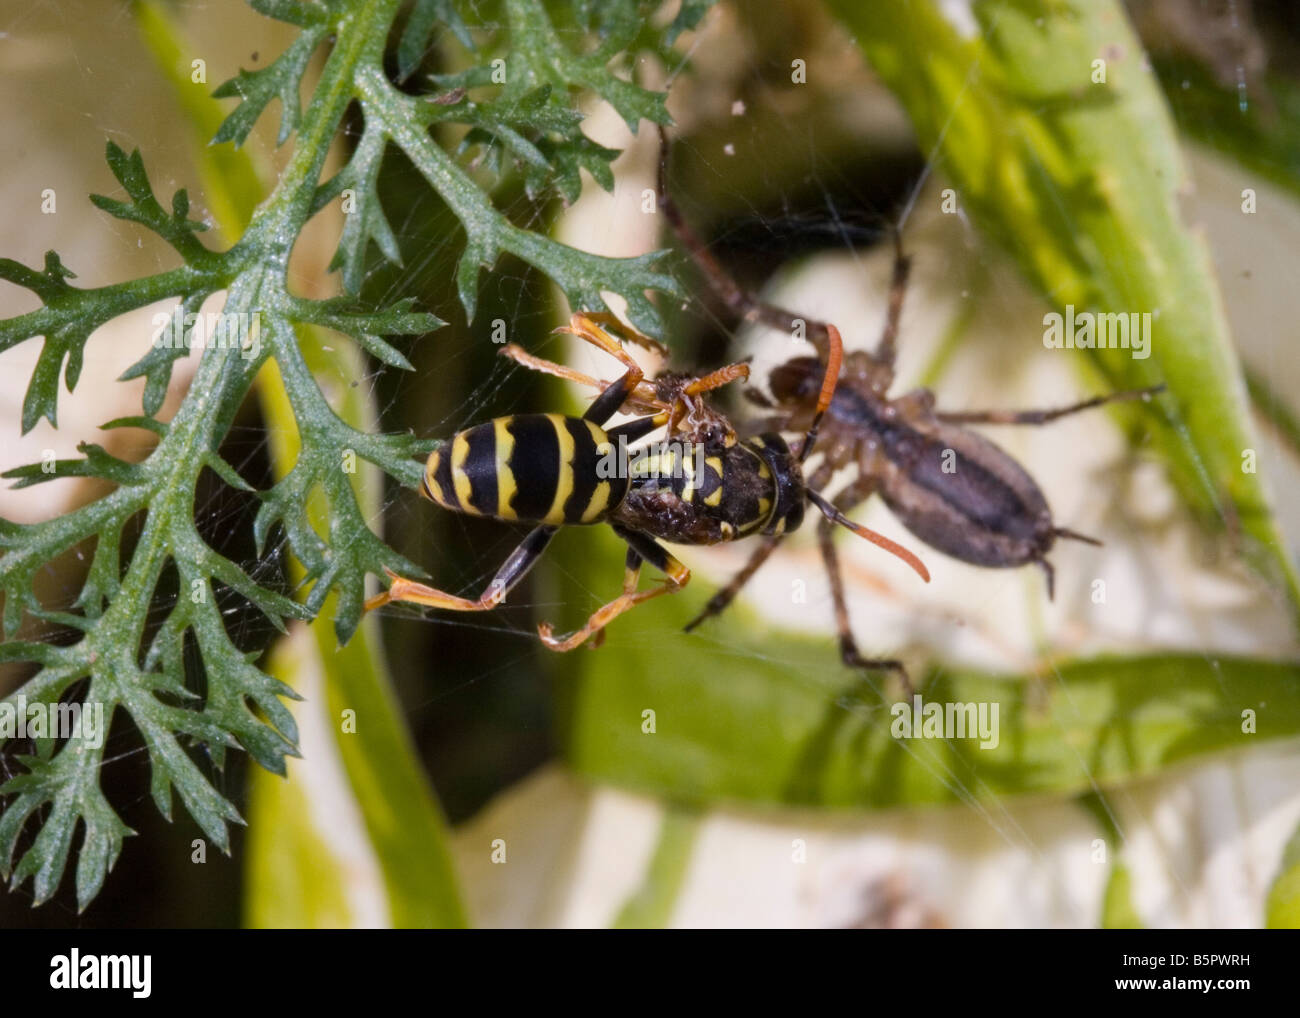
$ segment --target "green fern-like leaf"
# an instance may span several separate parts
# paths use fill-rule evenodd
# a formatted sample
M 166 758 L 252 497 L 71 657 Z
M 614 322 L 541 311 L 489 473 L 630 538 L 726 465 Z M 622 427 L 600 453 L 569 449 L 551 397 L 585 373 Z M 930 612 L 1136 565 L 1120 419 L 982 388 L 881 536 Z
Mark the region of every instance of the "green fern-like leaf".
M 259 610 L 278 629 L 334 603 L 337 637 L 346 642 L 360 621 L 367 573 L 419 571 L 371 531 L 354 487 L 356 461 L 369 461 L 406 486 L 418 484 L 430 440 L 361 432 L 335 414 L 299 348 L 296 327 L 309 324 L 345 334 L 388 368 L 410 369 L 392 336 L 421 337 L 444 324 L 407 298 L 377 309 L 348 297 L 310 301 L 289 291 L 288 258 L 306 222 L 336 200 L 344 202 L 344 226 L 334 261 L 347 293 L 357 293 L 372 243 L 392 262 L 401 254 L 380 202 L 378 172 L 389 147 L 398 147 L 460 220 L 466 237 L 458 278 L 461 302 L 472 316 L 480 270 L 510 252 L 555 280 L 576 308 L 602 309 L 602 292 L 624 296 L 635 324 L 653 334 L 659 321 L 646 291 L 679 292 L 672 277 L 656 269 L 657 255 L 617 260 L 579 252 L 512 223 L 430 131 L 440 122 L 459 122 L 478 132 L 474 145 L 504 146 L 536 194 L 550 186 L 572 199 L 583 168 L 608 188 L 613 152 L 584 139 L 575 100 L 584 89 L 606 97 L 629 120 L 667 121 L 662 98 L 615 74 L 634 48 L 667 54 L 667 35 L 646 32 L 641 2 L 556 4 L 566 27 L 581 26 L 595 45 L 582 51 L 564 46 L 541 0 L 506 0 L 504 25 L 445 0 L 416 0 L 398 42 L 398 66 L 411 72 L 433 39 L 454 38 L 489 69 L 502 58 L 516 77 L 479 102 L 439 92 L 414 97 L 398 90 L 385 74 L 383 47 L 399 11 L 399 0 L 251 0 L 253 8 L 301 29 L 284 53 L 264 70 L 241 72 L 214 93 L 239 100 L 213 141 L 241 144 L 273 99 L 281 102 L 279 142 L 296 139 L 283 175 L 236 244 L 221 252 L 203 245 L 184 189 L 164 203 L 153 194 L 142 155 L 109 144 L 106 157 L 122 193 L 91 198 L 97 208 L 158 235 L 182 259 L 178 268 L 100 288 L 76 288 L 74 273 L 51 251 L 40 270 L 0 258 L 0 279 L 32 291 L 43 306 L 0 324 L 0 352 L 37 337 L 44 343 L 23 404 L 22 428 L 56 420 L 59 383 L 72 392 L 80 377 L 85 342 L 98 327 L 130 311 L 171 298 L 176 312 L 121 379 L 145 378 L 142 412 L 103 425 L 149 431 L 157 442 L 143 462 L 124 461 L 92 441 L 79 445 L 80 458 L 18 467 L 7 474 L 20 487 L 71 477 L 96 477 L 110 492 L 58 518 L 30 525 L 0 520 L 0 590 L 4 603 L 0 661 L 35 665 L 35 675 L 0 704 L 0 710 L 74 703 L 102 712 L 107 726 L 123 712 L 141 733 L 149 759 L 153 802 L 170 819 L 174 793 L 208 839 L 226 851 L 240 813 L 212 781 L 231 748 L 242 748 L 267 770 L 284 774 L 286 757 L 298 753 L 291 689 L 259 668 L 259 655 L 235 644 L 222 616 L 233 598 Z M 14 887 L 30 879 L 38 904 L 57 892 L 80 830 L 75 884 L 80 908 L 96 897 L 129 832 L 99 789 L 105 732 L 84 731 L 35 737 L 33 752 L 13 758 L 22 770 L 0 787 L 0 872 Z M 254 378 L 268 360 L 275 360 L 298 427 L 300 447 L 293 469 L 269 490 L 256 491 L 218 451 Z M 252 532 L 261 558 L 285 549 L 303 566 L 292 598 L 267 578 L 270 562 L 236 563 L 206 542 L 195 524 L 195 493 L 204 470 L 261 501 Z M 34 581 L 55 560 L 89 550 L 89 567 L 71 606 L 46 606 L 35 596 Z M 359 103 L 364 127 L 349 162 L 322 184 L 324 161 L 353 102 Z M 156 420 L 177 359 L 199 352 L 193 381 L 172 421 Z M 58 644 L 15 639 L 26 619 L 65 627 L 76 639 Z M 328 55 L 305 109 L 299 102 L 307 65 L 328 40 Z M 218 330 L 198 314 L 207 297 L 225 291 Z M 307 507 L 323 505 L 328 526 L 316 527 Z

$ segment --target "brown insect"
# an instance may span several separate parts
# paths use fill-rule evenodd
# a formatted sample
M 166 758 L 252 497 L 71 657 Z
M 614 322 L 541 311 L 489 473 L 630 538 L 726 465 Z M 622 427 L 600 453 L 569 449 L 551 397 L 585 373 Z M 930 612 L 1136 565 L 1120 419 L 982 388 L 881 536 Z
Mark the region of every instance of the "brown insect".
M 1059 537 L 1097 545 L 1101 542 L 1056 525 L 1044 494 L 1026 470 L 998 446 L 964 426 L 977 423 L 1039 425 L 1113 401 L 1149 398 L 1165 386 L 1098 396 L 1069 406 L 1047 410 L 944 412 L 936 409 L 933 393 L 920 389 L 891 398 L 898 329 L 911 264 L 895 234 L 895 258 L 884 328 L 874 351 L 846 352 L 838 384 L 821 423 L 823 459 L 806 480 L 810 489 L 821 490 L 841 468 L 856 467 L 856 476 L 835 500 L 835 508 L 846 515 L 877 492 L 900 521 L 923 542 L 963 562 L 1000 569 L 1036 564 L 1046 573 L 1048 596 L 1052 597 L 1054 572 L 1046 557 Z M 774 369 L 769 376 L 771 400 L 750 389 L 746 395 L 770 412 L 760 426 L 771 431 L 801 430 L 811 419 L 835 328 L 759 300 L 742 287 L 712 255 L 672 201 L 666 185 L 668 142 L 660 129 L 659 205 L 717 297 L 736 314 L 793 334 L 801 323 L 818 356 L 795 357 Z M 849 625 L 842 576 L 828 525 L 818 529 L 819 546 L 831 585 L 843 659 L 848 665 L 863 665 Z M 726 588 L 714 596 L 688 629 L 721 612 L 776 549 L 781 537 L 767 538 Z

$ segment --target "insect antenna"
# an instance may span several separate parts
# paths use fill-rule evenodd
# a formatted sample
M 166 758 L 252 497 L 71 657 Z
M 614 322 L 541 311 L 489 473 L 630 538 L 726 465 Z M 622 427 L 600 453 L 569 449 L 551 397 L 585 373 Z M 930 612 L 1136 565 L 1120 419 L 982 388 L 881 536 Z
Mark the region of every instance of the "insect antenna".
M 832 400 L 839 377 L 842 360 L 842 339 L 838 330 L 834 325 L 827 324 L 826 328 L 829 341 L 829 347 L 825 372 L 813 419 L 801 445 L 798 460 L 801 464 L 808 458 L 815 444 L 822 419 Z
M 831 522 L 843 526 L 863 538 L 894 555 L 906 563 L 926 582 L 930 582 L 930 575 L 924 563 L 912 552 L 884 536 L 850 520 L 832 504 L 812 489 L 807 489 L 806 496 Z

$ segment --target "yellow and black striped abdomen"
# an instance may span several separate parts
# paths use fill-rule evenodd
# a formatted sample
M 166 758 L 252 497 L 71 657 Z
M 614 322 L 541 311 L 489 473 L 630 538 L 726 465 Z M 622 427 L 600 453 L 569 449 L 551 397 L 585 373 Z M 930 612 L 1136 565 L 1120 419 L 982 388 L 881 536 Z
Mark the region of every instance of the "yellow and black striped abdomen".
M 458 433 L 428 457 L 424 478 L 425 492 L 431 499 L 451 511 L 506 520 L 566 525 L 599 523 L 623 500 L 629 483 L 620 470 L 609 439 L 602 428 L 581 418 L 554 414 L 526 414 L 495 419 Z

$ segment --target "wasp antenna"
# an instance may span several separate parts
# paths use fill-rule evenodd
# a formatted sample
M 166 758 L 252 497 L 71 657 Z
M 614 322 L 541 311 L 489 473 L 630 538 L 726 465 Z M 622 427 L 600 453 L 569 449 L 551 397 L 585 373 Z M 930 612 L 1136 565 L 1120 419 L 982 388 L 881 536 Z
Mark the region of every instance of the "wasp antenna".
M 1099 547 L 1104 545 L 1102 541 L 1073 531 L 1066 528 L 1054 528 L 1052 532 L 1057 537 L 1073 540 Z
M 837 328 L 833 325 L 828 323 L 826 327 L 830 343 L 827 361 L 827 367 L 817 405 L 817 414 L 819 418 L 829 407 L 835 391 L 839 376 L 842 360 L 842 338 Z
M 930 575 L 926 566 L 914 553 L 886 537 L 848 519 L 838 509 L 812 490 L 807 490 L 807 497 L 829 520 L 846 528 L 905 562 L 926 582 L 930 582 Z
M 842 338 L 838 330 L 834 325 L 827 323 L 825 327 L 829 342 L 826 370 L 816 406 L 814 418 L 801 446 L 799 454 L 799 463 L 805 462 L 810 454 L 817 440 L 820 424 L 832 400 L 839 378 L 842 361 Z

